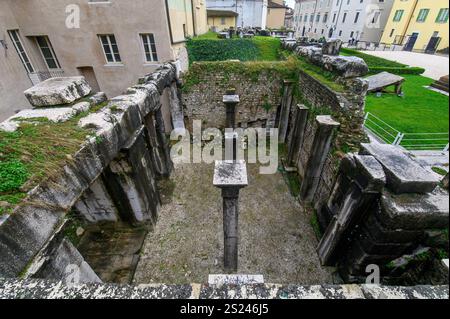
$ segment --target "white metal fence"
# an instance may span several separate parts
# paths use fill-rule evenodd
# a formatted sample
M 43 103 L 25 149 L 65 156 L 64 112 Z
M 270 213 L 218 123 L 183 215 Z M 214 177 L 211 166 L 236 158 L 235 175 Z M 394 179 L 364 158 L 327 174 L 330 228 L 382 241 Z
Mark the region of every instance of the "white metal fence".
M 385 143 L 400 146 L 409 150 L 436 150 L 449 151 L 449 133 L 409 133 L 401 132 L 390 125 L 378 117 L 367 111 L 364 121 L 364 127 Z

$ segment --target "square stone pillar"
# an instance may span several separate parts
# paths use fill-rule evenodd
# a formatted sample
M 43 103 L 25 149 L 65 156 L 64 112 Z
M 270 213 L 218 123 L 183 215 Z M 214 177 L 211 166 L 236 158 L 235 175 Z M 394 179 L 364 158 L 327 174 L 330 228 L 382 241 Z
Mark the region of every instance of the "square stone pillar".
M 322 265 L 331 266 L 335 265 L 336 260 L 339 255 L 346 237 L 361 220 L 364 216 L 371 204 L 375 203 L 386 182 L 385 174 L 381 165 L 373 156 L 350 155 L 343 159 L 341 167 L 340 174 L 346 175 L 352 182 L 348 185 L 344 183 L 336 183 L 331 198 L 329 202 L 339 202 L 330 224 L 328 226 L 319 244 L 317 251 Z
M 76 210 L 89 222 L 94 223 L 105 221 L 114 222 L 118 221 L 119 214 L 113 201 L 109 194 L 105 185 L 101 177 L 100 177 L 85 191 L 75 205 Z
M 238 137 L 238 133 L 236 132 L 225 132 L 225 160 L 230 161 L 236 161 L 237 157 L 237 147 L 238 147 L 237 143 Z
M 240 161 L 216 161 L 213 181 L 213 185 L 221 189 L 222 190 L 223 206 L 223 218 L 224 240 L 224 267 L 226 272 L 237 272 L 238 266 L 238 221 L 239 211 L 238 207 L 239 193 L 240 189 L 248 185 L 246 162 L 242 160 Z
M 332 119 L 329 115 L 316 116 L 316 123 L 317 127 L 305 171 L 305 175 L 301 186 L 300 197 L 303 201 L 310 202 L 313 198 L 317 188 L 324 164 L 329 152 L 333 134 L 340 124 Z
M 285 143 L 288 129 L 290 112 L 293 96 L 293 88 L 294 82 L 290 80 L 284 80 L 284 92 L 283 94 L 281 108 L 279 120 L 279 143 Z
M 155 175 L 151 167 L 151 160 L 144 137 L 144 127 L 141 127 L 121 150 L 119 155 L 116 159 L 112 161 L 108 169 L 103 174 L 109 193 L 114 200 L 121 216 L 126 216 L 129 221 L 133 223 L 137 223 L 149 221 L 154 224 L 157 219 L 157 215 L 160 205 L 160 199 L 156 184 Z
M 236 108 L 237 104 L 240 102 L 239 95 L 224 95 L 223 98 L 223 103 L 225 104 L 226 110 L 226 123 L 225 127 L 228 128 L 235 128 Z
M 309 110 L 309 108 L 302 104 L 298 104 L 297 107 L 294 125 L 291 139 L 288 151 L 287 165 L 292 166 L 290 165 L 297 166 L 296 164 L 298 160 L 299 152 L 302 146 L 306 127 Z

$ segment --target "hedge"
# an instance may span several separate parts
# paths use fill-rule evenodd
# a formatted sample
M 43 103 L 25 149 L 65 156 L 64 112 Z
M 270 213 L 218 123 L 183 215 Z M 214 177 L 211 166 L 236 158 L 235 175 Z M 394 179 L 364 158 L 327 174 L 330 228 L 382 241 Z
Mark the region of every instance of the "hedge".
M 347 48 L 342 48 L 341 50 L 341 54 L 343 55 L 347 55 L 359 57 L 363 59 L 367 64 L 369 68 L 376 67 L 385 67 L 400 68 L 404 68 L 408 66 L 404 64 L 378 57 L 366 54 L 361 52 L 361 51 L 349 49 Z
M 383 72 L 388 72 L 394 74 L 401 75 L 407 74 L 420 75 L 424 73 L 425 69 L 424 68 L 416 67 L 370 67 L 369 69 L 369 73 L 371 74 L 375 74 Z
M 210 40 L 196 39 L 187 41 L 187 48 L 190 62 L 199 61 L 221 61 L 233 59 L 244 61 L 250 61 L 257 60 L 259 56 L 259 50 L 257 45 L 250 39 L 238 39 L 216 40 Z

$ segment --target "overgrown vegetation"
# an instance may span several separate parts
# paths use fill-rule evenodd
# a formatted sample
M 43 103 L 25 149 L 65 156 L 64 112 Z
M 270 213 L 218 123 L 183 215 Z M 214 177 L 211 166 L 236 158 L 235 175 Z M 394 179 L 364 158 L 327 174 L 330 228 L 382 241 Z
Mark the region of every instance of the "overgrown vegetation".
M 354 56 L 362 58 L 367 64 L 369 68 L 369 74 L 375 74 L 383 72 L 387 72 L 400 75 L 407 74 L 414 74 L 419 75 L 424 73 L 425 69 L 418 67 L 410 67 L 406 65 L 401 63 L 370 55 L 357 50 L 354 50 L 346 48 L 341 48 L 341 55 L 346 56 Z
M 187 48 L 189 55 L 190 63 L 204 61 L 223 61 L 228 60 L 251 61 L 274 61 L 279 60 L 279 52 L 281 45 L 280 40 L 276 38 L 257 36 L 253 38 L 245 38 L 219 39 L 216 34 L 212 32 L 207 33 L 198 37 L 190 39 L 187 43 Z
M 85 116 L 90 112 L 84 112 L 64 123 L 55 123 L 44 120 L 33 121 L 33 123 L 22 122 L 19 129 L 15 132 L 6 132 L 0 131 L 0 202 L 5 202 L 10 205 L 0 205 L 0 215 L 10 211 L 25 197 L 27 192 L 44 180 L 53 178 L 61 168 L 72 160 L 72 156 L 79 148 L 90 132 L 77 126 L 79 119 Z M 106 105 L 106 102 L 91 109 L 91 113 Z

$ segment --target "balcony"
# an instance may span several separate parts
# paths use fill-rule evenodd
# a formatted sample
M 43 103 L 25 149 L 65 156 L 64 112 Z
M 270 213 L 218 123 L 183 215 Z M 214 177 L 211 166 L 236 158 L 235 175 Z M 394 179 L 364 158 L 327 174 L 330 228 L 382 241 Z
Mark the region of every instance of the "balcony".
M 64 70 L 62 69 L 53 69 L 55 70 L 39 71 L 33 72 L 28 74 L 30 79 L 33 84 L 34 85 L 35 85 L 50 78 L 59 77 L 64 77 Z

